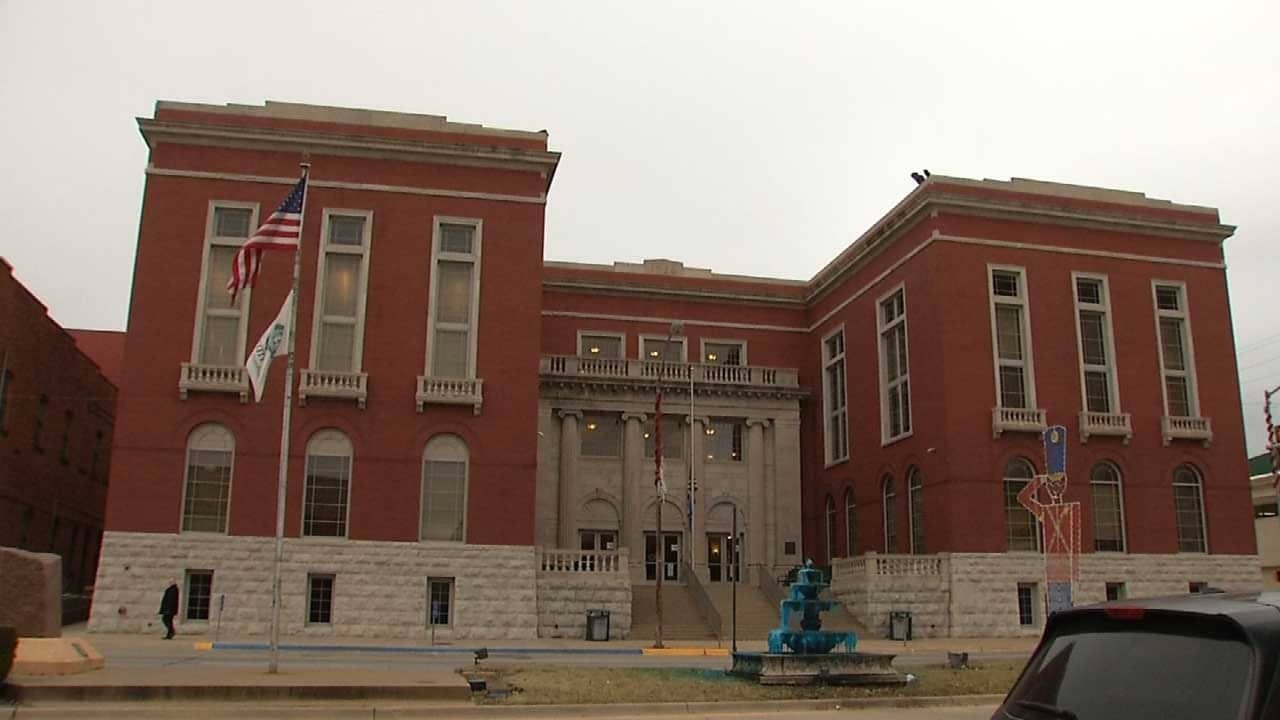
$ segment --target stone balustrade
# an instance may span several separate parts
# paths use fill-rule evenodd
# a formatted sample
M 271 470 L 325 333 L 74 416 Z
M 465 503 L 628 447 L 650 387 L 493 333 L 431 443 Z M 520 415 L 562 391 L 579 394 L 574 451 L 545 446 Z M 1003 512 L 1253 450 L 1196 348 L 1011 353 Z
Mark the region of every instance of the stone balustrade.
M 323 371 L 323 370 L 305 369 L 301 371 L 299 383 L 299 404 L 304 407 L 309 397 L 324 397 L 356 400 L 359 408 L 364 410 L 367 397 L 367 384 L 368 374 L 363 372 Z
M 186 400 L 190 391 L 209 392 L 225 392 L 238 394 L 242 403 L 247 403 L 249 390 L 247 371 L 244 366 L 224 366 L 183 362 L 181 366 L 180 378 L 178 386 L 181 399 Z
M 998 439 L 1003 432 L 1043 432 L 1047 426 L 1045 409 L 995 407 L 992 411 L 992 417 L 993 437 Z
M 1129 413 L 1107 413 L 1083 411 L 1079 416 L 1079 423 L 1082 443 L 1086 443 L 1090 437 L 1095 435 L 1118 436 L 1123 438 L 1124 444 L 1128 444 L 1132 436 L 1131 417 Z
M 627 573 L 626 553 L 617 551 L 591 551 L 542 548 L 538 554 L 538 567 L 540 572 L 579 573 Z
M 472 405 L 474 415 L 479 415 L 483 401 L 483 378 L 453 378 L 426 376 L 418 376 L 415 398 L 417 412 L 422 413 L 426 404 L 439 404 Z
M 1212 443 L 1213 434 L 1209 417 L 1171 416 L 1162 416 L 1161 426 L 1164 445 L 1169 445 L 1172 440 L 1179 439 L 1200 440 L 1206 448 Z
M 586 380 L 613 380 L 639 383 L 668 382 L 676 385 L 687 384 L 692 380 L 694 385 L 799 390 L 798 371 L 793 368 L 781 368 L 641 360 L 637 359 L 610 359 L 557 355 L 547 355 L 541 357 L 540 374 L 545 378 L 570 378 Z

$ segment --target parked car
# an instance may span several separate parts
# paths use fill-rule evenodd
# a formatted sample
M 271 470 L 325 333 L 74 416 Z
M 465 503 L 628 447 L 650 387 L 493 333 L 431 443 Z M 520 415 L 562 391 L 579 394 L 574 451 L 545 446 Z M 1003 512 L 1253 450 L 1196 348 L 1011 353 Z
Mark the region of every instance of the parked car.
M 1114 718 L 1157 718 L 1161 720 L 1280 720 L 1280 689 L 1276 672 L 1280 662 L 1280 593 L 1219 594 L 1215 593 L 1140 600 L 1123 600 L 1075 608 L 1050 616 L 1040 643 L 992 720 L 1108 720 Z

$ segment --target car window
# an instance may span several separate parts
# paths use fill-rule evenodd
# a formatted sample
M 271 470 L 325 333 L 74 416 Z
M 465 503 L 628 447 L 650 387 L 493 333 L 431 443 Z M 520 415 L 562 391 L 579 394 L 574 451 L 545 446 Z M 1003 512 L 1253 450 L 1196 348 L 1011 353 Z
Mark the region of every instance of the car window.
M 1238 717 L 1244 704 L 1254 655 L 1235 624 L 1223 618 L 1147 614 L 1140 619 L 1114 620 L 1099 614 L 1064 621 L 1033 659 L 1009 698 L 1006 709 L 1010 716 L 1030 720 L 1063 717 L 1052 709 L 1070 711 L 1083 720 L 1132 717 L 1139 708 L 1142 716 L 1171 720 Z

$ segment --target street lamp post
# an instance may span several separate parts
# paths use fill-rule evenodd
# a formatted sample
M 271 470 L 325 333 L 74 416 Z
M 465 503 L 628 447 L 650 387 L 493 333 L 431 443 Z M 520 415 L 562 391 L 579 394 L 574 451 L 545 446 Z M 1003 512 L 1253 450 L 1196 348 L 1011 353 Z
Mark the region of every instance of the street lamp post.
M 656 615 L 656 632 L 654 648 L 663 648 L 663 618 L 662 595 L 663 577 L 665 573 L 665 547 L 662 528 L 662 512 L 665 499 L 665 488 L 662 470 L 661 406 L 663 394 L 663 384 L 666 366 L 666 352 L 672 337 L 683 331 L 682 321 L 673 321 L 671 325 L 660 354 L 657 374 L 658 378 L 655 399 L 654 425 L 655 441 L 655 486 L 657 491 L 656 528 L 657 567 L 655 591 Z

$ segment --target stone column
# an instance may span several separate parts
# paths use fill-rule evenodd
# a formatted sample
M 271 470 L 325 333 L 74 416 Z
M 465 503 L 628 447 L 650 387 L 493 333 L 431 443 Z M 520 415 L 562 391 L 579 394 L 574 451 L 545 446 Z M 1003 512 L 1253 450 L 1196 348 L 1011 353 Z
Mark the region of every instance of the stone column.
M 764 487 L 765 507 L 765 534 L 766 552 L 764 561 L 772 575 L 776 566 L 779 547 L 777 532 L 777 488 L 776 455 L 777 427 L 773 423 L 765 427 L 764 461 L 765 465 L 765 483 Z
M 574 499 L 577 487 L 580 445 L 579 423 L 583 414 L 578 410 L 559 410 L 558 414 L 562 422 L 560 442 L 560 467 L 557 522 L 558 526 L 558 543 L 561 548 L 577 548 L 574 521 Z
M 775 558 L 781 556 L 783 543 L 790 539 L 797 542 L 797 557 L 788 558 L 783 562 L 802 562 L 806 556 L 800 529 L 801 519 L 800 496 L 800 422 L 798 412 L 786 412 L 773 417 L 773 427 L 774 445 L 773 449 L 774 471 L 774 486 L 769 494 L 773 502 L 774 528 L 775 537 L 773 538 Z
M 641 479 L 644 469 L 644 450 L 643 425 L 645 418 L 644 413 L 623 413 L 621 417 L 624 423 L 624 438 L 622 488 L 621 544 L 629 550 L 630 564 L 643 563 L 644 557 L 642 500 L 640 491 Z
M 706 532 L 704 521 L 707 515 L 705 501 L 707 490 L 707 480 L 705 472 L 705 454 L 704 443 L 706 427 L 709 423 L 708 418 L 686 416 L 687 426 L 692 428 L 691 437 L 688 443 L 688 461 L 697 489 L 694 495 L 694 515 L 693 532 L 699 536 L 696 542 L 692 536 L 686 544 L 691 548 L 703 548 L 700 558 L 689 554 L 690 565 L 696 570 L 701 569 L 700 577 L 705 577 L 706 565 L 705 555 Z
M 765 471 L 763 430 L 766 420 L 751 418 L 746 421 L 747 429 L 746 448 L 748 477 L 748 515 L 747 520 L 748 546 L 748 567 L 752 569 L 748 574 L 748 582 L 756 577 L 752 572 L 759 572 L 766 558 L 765 506 L 766 502 L 764 482 Z

